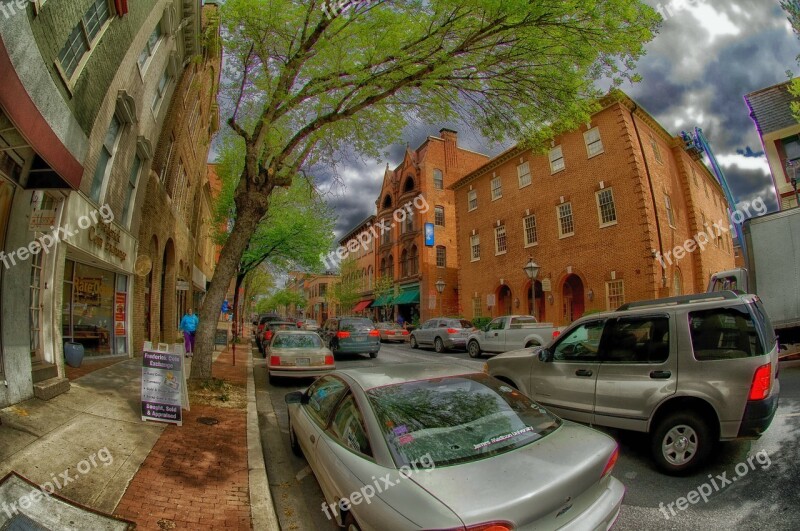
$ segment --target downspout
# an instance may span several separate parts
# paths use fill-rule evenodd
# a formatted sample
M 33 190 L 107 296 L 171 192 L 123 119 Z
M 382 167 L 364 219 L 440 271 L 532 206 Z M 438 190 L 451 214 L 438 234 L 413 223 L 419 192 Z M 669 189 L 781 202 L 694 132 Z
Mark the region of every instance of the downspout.
M 654 208 L 655 221 L 656 225 L 659 250 L 659 256 L 664 256 L 663 244 L 660 224 L 656 200 L 649 166 L 635 117 L 635 112 L 639 107 L 637 103 L 633 102 L 633 108 L 630 112 L 639 147 L 642 154 L 652 203 Z M 663 266 L 662 268 L 662 288 L 665 288 L 667 284 L 667 279 Z

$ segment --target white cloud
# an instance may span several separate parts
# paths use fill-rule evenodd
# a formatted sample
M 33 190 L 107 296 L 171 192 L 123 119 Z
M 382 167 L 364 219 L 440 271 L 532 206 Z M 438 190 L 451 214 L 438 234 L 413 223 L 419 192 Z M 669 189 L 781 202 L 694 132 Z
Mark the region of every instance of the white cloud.
M 769 165 L 765 156 L 755 157 L 747 157 L 741 154 L 735 153 L 732 154 L 718 155 L 717 160 L 724 169 L 728 169 L 733 167 L 737 167 L 743 170 L 761 170 L 764 175 L 770 175 Z

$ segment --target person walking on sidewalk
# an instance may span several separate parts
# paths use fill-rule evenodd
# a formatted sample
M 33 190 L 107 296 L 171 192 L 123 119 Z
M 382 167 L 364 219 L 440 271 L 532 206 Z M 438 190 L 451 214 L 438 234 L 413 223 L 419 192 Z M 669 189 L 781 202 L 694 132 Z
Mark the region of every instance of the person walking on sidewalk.
M 184 333 L 185 347 L 185 353 L 186 357 L 193 356 L 195 341 L 195 335 L 199 322 L 199 318 L 193 314 L 193 310 L 189 308 L 186 314 L 182 318 L 180 324 L 180 330 Z

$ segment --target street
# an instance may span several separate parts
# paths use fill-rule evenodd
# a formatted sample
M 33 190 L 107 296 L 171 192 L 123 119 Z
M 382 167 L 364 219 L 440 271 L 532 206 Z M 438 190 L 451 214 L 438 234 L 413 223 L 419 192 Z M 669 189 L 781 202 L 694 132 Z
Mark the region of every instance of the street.
M 647 437 L 636 433 L 602 429 L 618 441 L 622 452 L 613 473 L 628 489 L 615 530 L 659 529 L 670 530 L 707 529 L 794 529 L 792 522 L 800 521 L 800 508 L 796 502 L 797 477 L 800 472 L 796 459 L 800 445 L 796 435 L 800 427 L 800 361 L 781 365 L 781 399 L 776 417 L 766 434 L 757 441 L 721 444 L 707 465 L 687 477 L 669 477 L 658 472 L 651 460 Z M 285 381 L 271 387 L 266 381 L 265 362 L 254 347 L 256 397 L 261 435 L 269 480 L 282 528 L 296 530 L 337 529 L 321 510 L 323 498 L 318 484 L 304 459 L 295 457 L 290 451 L 284 394 L 306 387 L 311 380 Z M 337 368 L 367 367 L 411 362 L 444 360 L 480 370 L 485 359 L 473 360 L 464 352 L 454 352 L 438 355 L 431 350 L 413 350 L 406 344 L 383 344 L 377 358 L 350 356 L 337 359 Z M 679 498 L 688 498 L 693 504 Z

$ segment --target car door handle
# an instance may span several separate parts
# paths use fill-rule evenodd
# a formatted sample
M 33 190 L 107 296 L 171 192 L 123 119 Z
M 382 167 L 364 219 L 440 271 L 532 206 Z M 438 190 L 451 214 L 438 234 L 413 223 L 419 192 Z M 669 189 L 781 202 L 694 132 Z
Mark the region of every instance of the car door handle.
M 576 376 L 586 377 L 590 377 L 593 375 L 593 371 L 585 369 L 580 369 L 575 371 Z
M 667 379 L 671 377 L 671 371 L 653 371 L 651 372 L 650 373 L 650 378 L 655 379 Z
M 310 440 L 312 444 L 315 443 L 315 437 L 314 435 L 310 435 Z

